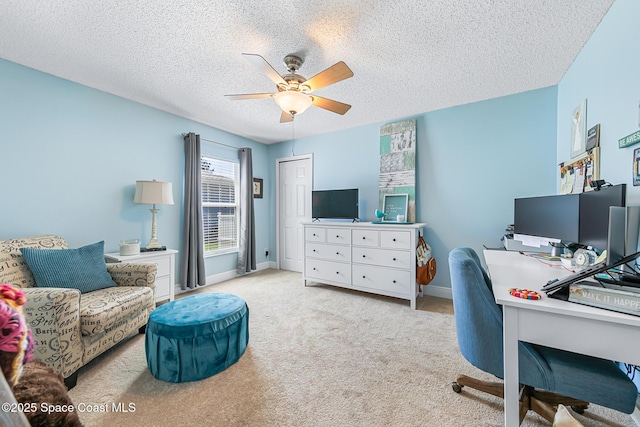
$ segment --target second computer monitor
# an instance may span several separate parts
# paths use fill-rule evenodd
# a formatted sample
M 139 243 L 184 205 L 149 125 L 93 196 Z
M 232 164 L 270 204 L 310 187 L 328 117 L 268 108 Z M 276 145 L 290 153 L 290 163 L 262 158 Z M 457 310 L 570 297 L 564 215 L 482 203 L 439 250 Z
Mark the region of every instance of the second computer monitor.
M 579 243 L 586 246 L 591 246 L 601 250 L 607 249 L 609 218 L 609 210 L 611 206 L 618 207 L 624 207 L 626 204 L 626 184 L 620 184 L 614 186 L 604 187 L 597 191 L 591 191 L 580 194 L 579 219 L 579 240 L 574 243 Z
M 640 237 L 640 206 L 629 206 L 625 207 L 610 207 L 608 230 L 607 253 L 607 263 L 610 264 L 621 259 L 626 255 L 630 255 L 639 251 Z

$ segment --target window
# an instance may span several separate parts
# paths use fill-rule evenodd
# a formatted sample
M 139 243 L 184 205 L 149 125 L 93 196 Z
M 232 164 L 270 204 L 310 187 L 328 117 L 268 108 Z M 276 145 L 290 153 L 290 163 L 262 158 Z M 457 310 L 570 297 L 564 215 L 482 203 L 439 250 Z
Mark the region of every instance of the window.
M 204 252 L 206 256 L 237 251 L 238 247 L 238 200 L 239 166 L 238 162 L 201 156 L 201 189 L 204 233 Z

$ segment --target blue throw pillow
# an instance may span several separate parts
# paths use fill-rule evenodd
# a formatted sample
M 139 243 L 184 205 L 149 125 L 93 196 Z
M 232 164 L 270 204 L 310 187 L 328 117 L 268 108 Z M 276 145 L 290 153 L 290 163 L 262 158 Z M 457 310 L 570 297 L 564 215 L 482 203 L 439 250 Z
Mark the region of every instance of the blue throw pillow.
M 20 248 L 21 252 L 34 277 L 37 287 L 75 288 L 84 293 L 104 288 L 116 286 L 106 268 L 106 263 L 104 259 L 104 240 L 94 244 L 75 249 L 50 249 Z

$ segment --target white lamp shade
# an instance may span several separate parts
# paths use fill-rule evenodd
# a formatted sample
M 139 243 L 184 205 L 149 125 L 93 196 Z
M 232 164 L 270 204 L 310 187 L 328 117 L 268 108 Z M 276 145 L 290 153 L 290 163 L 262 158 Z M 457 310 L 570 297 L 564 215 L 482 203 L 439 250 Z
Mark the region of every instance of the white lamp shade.
M 300 92 L 290 90 L 280 92 L 275 95 L 275 101 L 284 112 L 292 114 L 300 114 L 312 105 L 312 99 L 310 96 Z
M 136 190 L 134 198 L 134 203 L 147 204 L 166 204 L 173 205 L 174 203 L 172 191 L 172 183 L 153 180 L 154 181 L 136 181 Z

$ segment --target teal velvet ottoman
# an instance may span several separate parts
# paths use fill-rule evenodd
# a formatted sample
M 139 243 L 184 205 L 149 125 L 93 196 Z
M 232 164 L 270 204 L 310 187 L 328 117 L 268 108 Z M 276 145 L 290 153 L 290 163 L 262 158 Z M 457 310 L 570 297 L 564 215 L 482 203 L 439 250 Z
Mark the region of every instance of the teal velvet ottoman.
M 249 337 L 248 325 L 249 319 L 249 310 L 244 300 L 238 296 L 226 293 L 207 293 L 180 298 L 156 308 L 151 314 L 145 331 L 145 347 L 148 368 L 153 376 L 161 380 L 178 383 L 199 380 L 217 374 L 238 361 L 245 351 Z

